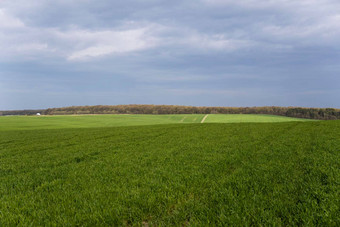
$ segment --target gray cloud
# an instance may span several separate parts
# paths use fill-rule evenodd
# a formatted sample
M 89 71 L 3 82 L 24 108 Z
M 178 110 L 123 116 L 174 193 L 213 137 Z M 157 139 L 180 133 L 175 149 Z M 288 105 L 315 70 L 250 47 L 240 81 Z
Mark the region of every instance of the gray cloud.
M 28 2 L 23 0 L 11 1 L 0 1 L 0 96 L 4 101 L 0 103 L 0 109 L 38 107 L 55 106 L 87 104 L 79 101 L 81 96 L 88 97 L 89 104 L 103 103 L 107 104 L 128 103 L 153 103 L 176 104 L 209 105 L 209 101 L 215 105 L 277 105 L 330 106 L 339 107 L 340 90 L 337 86 L 340 82 L 339 76 L 340 38 L 340 2 L 333 0 L 303 0 L 299 1 L 287 0 L 249 0 L 241 1 L 219 0 L 181 1 L 130 0 L 126 1 L 109 1 L 65 0 L 57 1 L 37 0 Z M 110 102 L 111 87 L 122 96 L 131 97 L 119 100 L 114 99 Z M 33 101 L 38 93 L 46 94 L 44 101 Z M 69 92 L 74 94 L 66 98 Z M 29 100 L 23 102 L 23 96 Z

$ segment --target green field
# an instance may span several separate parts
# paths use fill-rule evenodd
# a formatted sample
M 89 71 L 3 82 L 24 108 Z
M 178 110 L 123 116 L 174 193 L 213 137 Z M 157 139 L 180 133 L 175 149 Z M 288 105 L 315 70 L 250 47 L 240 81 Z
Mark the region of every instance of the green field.
M 297 225 L 340 226 L 340 121 L 316 121 L 300 122 L 223 124 L 210 122 L 217 122 L 216 117 L 221 117 L 221 122 L 228 122 L 228 116 L 209 115 L 203 124 L 199 123 L 204 115 L 95 115 L 89 116 L 15 117 L 0 117 L 0 226 L 28 225 L 33 226 L 72 226 L 76 225 L 95 226 L 176 226 L 269 225 L 284 226 Z
M 234 123 L 255 122 L 279 122 L 298 121 L 313 121 L 309 119 L 295 118 L 294 118 L 282 116 L 270 115 L 249 114 L 209 114 L 205 121 L 203 122 L 208 123 Z
M 125 126 L 151 125 L 158 124 L 187 123 L 199 123 L 204 116 L 205 115 L 145 115 L 139 114 L 141 115 L 57 115 L 49 116 L 51 115 L 43 116 L 10 116 L 0 117 L 0 131 L 2 130 L 45 129 L 72 128 L 79 128 L 102 127 Z
M 200 123 L 205 115 L 201 114 L 189 114 L 167 115 L 141 115 L 70 115 L 38 116 L 10 116 L 0 117 L 0 130 L 11 130 L 44 129 L 78 128 L 102 127 L 125 126 L 152 125 L 159 124 L 191 123 Z M 300 121 L 308 121 L 308 119 L 302 119 L 270 115 L 232 114 L 209 114 L 204 123 L 227 123 L 250 122 L 277 122 Z

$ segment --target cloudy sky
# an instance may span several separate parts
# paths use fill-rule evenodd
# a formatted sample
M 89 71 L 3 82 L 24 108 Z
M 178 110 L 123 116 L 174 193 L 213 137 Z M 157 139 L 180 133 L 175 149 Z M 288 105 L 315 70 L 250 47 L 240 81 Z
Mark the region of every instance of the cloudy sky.
M 122 104 L 169 104 L 207 106 L 272 106 L 340 107 L 340 0 L 203 0 L 127 0 L 121 1 L 95 0 L 0 0 L 0 109 L 31 109 L 77 105 Z

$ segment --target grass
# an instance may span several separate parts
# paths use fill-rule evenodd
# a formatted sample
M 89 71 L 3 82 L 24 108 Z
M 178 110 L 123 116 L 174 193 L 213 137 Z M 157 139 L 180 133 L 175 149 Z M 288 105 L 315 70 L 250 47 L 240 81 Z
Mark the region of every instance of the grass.
M 78 128 L 104 127 L 123 126 L 151 125 L 160 124 L 191 123 L 200 123 L 205 115 L 199 114 L 179 114 L 177 115 L 72 115 L 38 116 L 12 116 L 0 117 L 0 131 L 15 130 L 44 129 Z M 231 114 L 227 115 L 221 114 L 209 114 L 204 123 L 212 122 L 227 123 L 235 122 L 270 122 L 305 121 L 308 119 L 303 119 L 286 117 L 269 115 L 259 115 Z
M 339 226 L 340 182 L 340 121 L 312 121 L 308 122 L 222 124 L 176 124 L 143 126 L 58 129 L 13 130 L 13 125 L 0 133 L 0 226 L 17 225 L 41 226 L 46 225 L 74 225 L 97 226 L 115 225 L 150 226 L 154 225 L 173 226 L 242 225 L 312 225 Z
M 209 114 L 205 121 L 203 122 L 208 123 L 234 123 L 255 122 L 278 122 L 299 121 L 313 121 L 309 119 L 298 118 L 294 118 L 282 116 L 270 115 L 250 114 Z

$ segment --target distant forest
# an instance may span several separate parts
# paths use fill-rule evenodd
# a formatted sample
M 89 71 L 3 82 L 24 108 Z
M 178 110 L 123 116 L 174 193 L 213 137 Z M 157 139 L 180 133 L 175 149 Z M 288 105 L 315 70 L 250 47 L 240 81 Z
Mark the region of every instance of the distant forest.
M 6 111 L 0 111 L 0 115 L 33 115 L 40 113 L 43 115 L 55 115 L 90 114 L 267 114 L 292 117 L 325 120 L 331 120 L 340 119 L 340 109 L 328 108 L 312 108 L 290 107 L 277 107 L 273 106 L 269 107 L 200 107 L 188 106 L 166 105 L 116 105 L 112 106 L 106 105 L 99 105 L 95 106 L 75 106 L 59 108 L 53 108 L 38 110 L 28 110 Z

